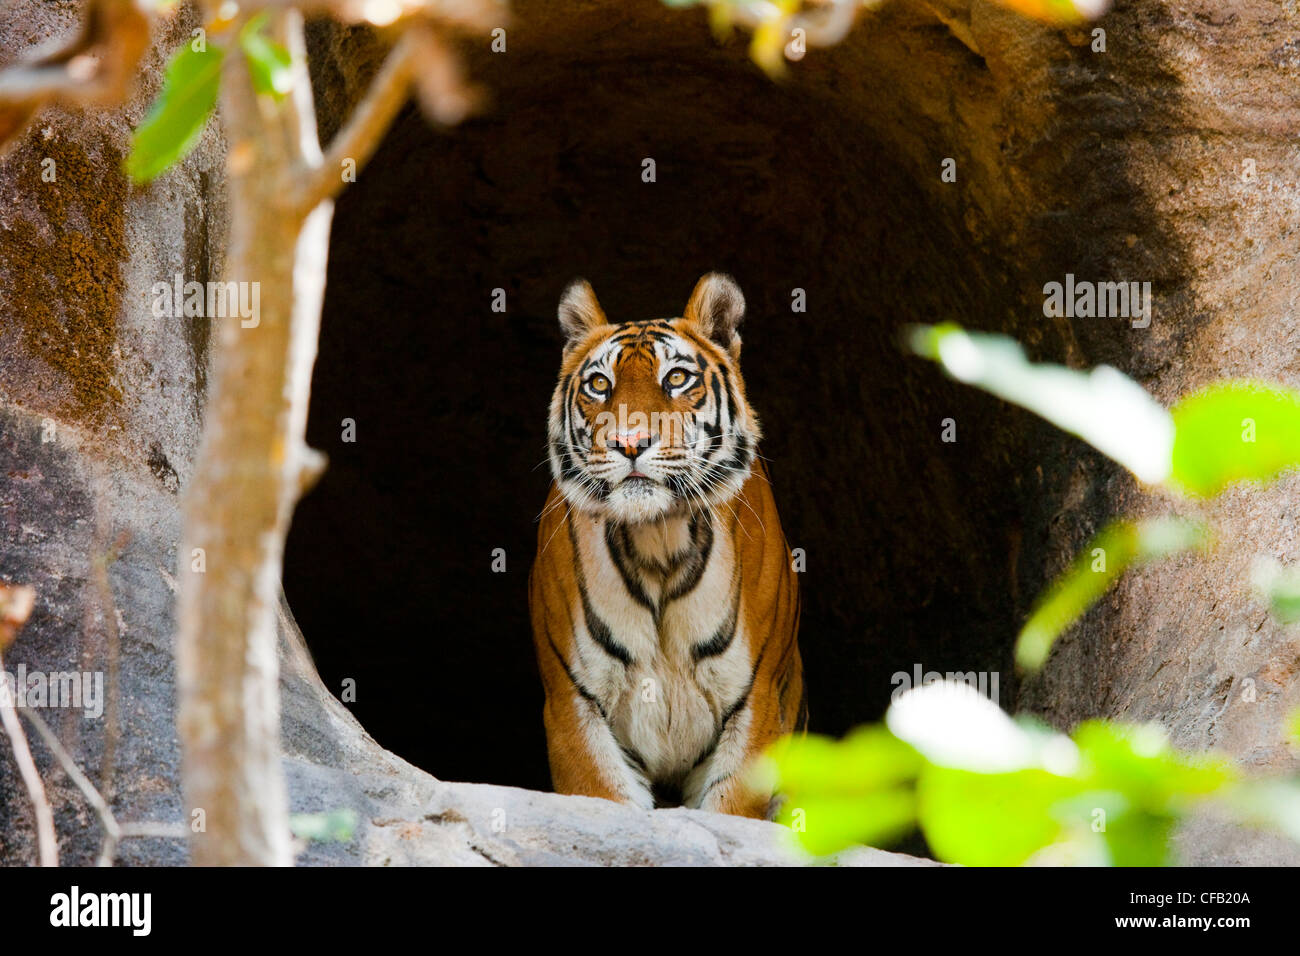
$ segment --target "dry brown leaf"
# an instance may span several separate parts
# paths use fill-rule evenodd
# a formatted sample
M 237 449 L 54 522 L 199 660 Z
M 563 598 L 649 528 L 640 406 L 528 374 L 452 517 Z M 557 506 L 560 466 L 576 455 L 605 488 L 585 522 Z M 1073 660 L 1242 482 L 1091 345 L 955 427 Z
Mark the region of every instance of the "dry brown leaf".
M 13 642 L 18 632 L 26 622 L 34 607 L 36 593 L 33 587 L 22 585 L 10 585 L 0 584 L 0 652 L 6 650 Z
M 149 19 L 134 0 L 91 0 L 82 29 L 74 40 L 60 49 L 11 66 L 0 72 L 0 152 L 20 134 L 43 105 L 58 100 L 72 103 L 89 102 L 112 105 L 126 98 L 138 63 L 149 43 Z
M 446 27 L 452 27 L 475 31 L 486 31 L 496 27 L 505 26 L 508 18 L 508 5 L 500 0 L 262 0 L 261 7 L 292 6 L 311 11 L 327 11 L 345 22 L 362 23 L 383 27 L 403 21 L 426 21 Z
M 460 58 L 431 27 L 422 24 L 408 28 L 418 45 L 414 68 L 414 84 L 417 98 L 426 117 L 433 122 L 448 126 L 457 124 L 478 107 L 484 98 L 482 92 L 465 78 Z

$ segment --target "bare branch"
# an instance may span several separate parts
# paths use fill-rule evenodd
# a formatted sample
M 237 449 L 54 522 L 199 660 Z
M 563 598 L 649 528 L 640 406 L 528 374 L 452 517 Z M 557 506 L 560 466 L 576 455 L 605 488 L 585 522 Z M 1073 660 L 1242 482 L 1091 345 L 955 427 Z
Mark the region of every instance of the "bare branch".
M 18 631 L 27 620 L 34 606 L 35 590 L 29 586 L 11 586 L 0 583 L 0 651 L 5 650 L 14 640 Z
M 859 11 L 880 6 L 881 0 L 823 0 L 819 3 L 812 3 L 786 19 L 787 30 L 803 29 L 809 46 L 825 47 L 837 45 L 849 32 Z M 754 29 L 764 25 L 777 10 L 769 4 L 736 5 L 728 10 L 734 22 L 749 29 Z
M 94 594 L 85 601 L 88 611 L 99 610 L 102 620 L 107 677 L 104 742 L 99 774 L 99 787 L 107 800 L 112 800 L 115 791 L 114 771 L 120 732 L 120 692 L 121 618 L 114 599 L 108 572 L 109 566 L 117 560 L 126 540 L 125 536 L 116 542 L 109 542 L 112 526 L 107 504 L 110 499 L 106 477 L 100 470 L 94 478 L 95 500 L 94 508 L 95 524 L 90 578 Z
M 182 823 L 171 823 L 163 822 L 144 821 L 140 822 L 125 822 L 121 824 L 121 837 L 125 839 L 132 838 L 187 839 L 189 834 L 188 828 Z
M 329 14 L 344 22 L 369 24 L 376 27 L 403 26 L 420 20 L 433 21 L 443 25 L 481 31 L 504 25 L 508 19 L 508 6 L 501 0 L 387 0 L 383 3 L 372 0 L 245 0 L 240 6 L 247 11 L 296 9 L 304 14 Z
M 58 849 L 52 811 L 47 799 L 41 778 L 32 756 L 12 699 L 8 682 L 0 677 L 0 720 L 10 740 L 14 757 L 32 803 L 36 822 L 40 866 L 58 867 Z M 3 660 L 0 656 L 0 674 L 3 674 Z
M 57 759 L 64 771 L 78 788 L 99 818 L 104 832 L 104 838 L 98 862 L 98 866 L 112 866 L 117 845 L 122 836 L 122 831 L 106 801 L 88 778 L 81 770 L 46 722 L 30 708 L 24 708 L 23 715 L 34 727 L 45 744 Z
M 266 109 L 240 59 L 225 64 L 221 87 L 221 119 L 232 150 L 247 149 L 250 163 L 229 173 L 230 227 L 225 272 L 232 279 L 255 277 L 261 284 L 260 313 L 249 327 L 224 323 L 217 338 L 202 440 L 192 476 L 183 496 L 184 537 L 181 554 L 202 546 L 206 555 L 206 573 L 181 574 L 177 618 L 178 729 L 183 747 L 182 775 L 187 808 L 204 810 L 207 827 L 189 835 L 195 865 L 293 865 L 292 836 L 281 753 L 276 615 L 285 533 L 300 491 L 311 368 L 315 356 L 325 276 L 332 202 L 320 201 L 301 217 L 285 213 L 291 185 L 309 163 L 297 131 L 311 118 L 305 108 Z M 300 17 L 288 10 L 270 24 L 290 50 L 300 50 Z
M 301 187 L 294 196 L 293 207 L 304 215 L 324 200 L 330 199 L 340 191 L 344 183 L 342 172 L 344 161 L 352 160 L 358 172 L 377 148 L 389 125 L 406 102 L 419 41 L 408 32 L 394 46 L 363 99 L 356 107 L 343 128 L 339 130 L 329 145 L 319 166 L 305 171 Z
M 110 103 L 122 101 L 128 92 L 137 65 L 149 43 L 149 19 L 132 0 L 91 0 L 83 26 L 75 40 L 54 52 L 0 71 L 0 150 L 27 126 L 38 109 L 52 101 Z
M 122 840 L 132 838 L 187 839 L 188 831 L 184 824 L 146 821 L 118 823 L 107 801 L 81 769 L 47 723 L 32 708 L 25 708 L 21 713 L 35 728 L 38 734 L 68 776 L 79 789 L 100 820 L 104 835 L 97 863 L 101 868 L 114 866 L 118 846 Z
M 455 125 L 475 109 L 481 97 L 480 91 L 466 80 L 460 58 L 438 31 L 428 26 L 415 26 L 408 31 L 417 44 L 417 58 L 419 68 L 414 77 L 416 94 L 425 116 L 433 122 L 447 126 Z

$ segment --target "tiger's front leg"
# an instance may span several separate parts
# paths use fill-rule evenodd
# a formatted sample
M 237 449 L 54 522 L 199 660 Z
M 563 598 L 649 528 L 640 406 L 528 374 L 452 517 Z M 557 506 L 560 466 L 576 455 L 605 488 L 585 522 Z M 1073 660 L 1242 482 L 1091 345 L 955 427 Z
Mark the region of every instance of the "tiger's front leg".
M 756 793 L 748 785 L 748 775 L 752 759 L 760 750 L 751 739 L 754 719 L 752 704 L 748 703 L 729 717 L 708 757 L 690 771 L 683 786 L 683 801 L 686 806 L 715 812 L 767 819 L 772 794 Z
M 618 743 L 595 701 L 585 698 L 571 688 L 558 688 L 553 692 L 548 685 L 544 719 L 553 789 L 559 793 L 599 797 L 631 804 L 646 809 L 654 808 L 653 795 L 643 772 L 633 764 Z
M 760 819 L 770 819 L 773 801 L 770 794 L 756 793 L 746 783 L 747 764 L 728 768 L 711 763 L 698 782 L 699 796 L 687 805 L 714 812 L 737 815 Z
M 752 773 L 755 762 L 766 749 L 787 733 L 802 729 L 802 666 L 797 652 L 794 648 L 781 670 L 783 677 L 753 686 L 743 707 L 728 718 L 708 759 L 696 766 L 688 776 L 683 791 L 686 805 L 712 811 L 763 819 L 773 819 L 781 799 L 769 790 L 753 787 Z M 789 701 L 799 701 L 791 707 Z M 788 693 L 782 694 L 782 685 Z

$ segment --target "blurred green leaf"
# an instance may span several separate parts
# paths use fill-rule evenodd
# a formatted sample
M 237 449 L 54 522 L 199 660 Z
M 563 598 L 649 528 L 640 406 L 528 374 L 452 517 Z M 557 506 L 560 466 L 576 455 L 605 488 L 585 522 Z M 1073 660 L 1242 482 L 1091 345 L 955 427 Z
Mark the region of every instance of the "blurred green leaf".
M 759 782 L 758 789 L 763 790 L 775 784 L 786 794 L 797 795 L 806 791 L 844 793 L 856 793 L 885 787 L 914 778 L 923 761 L 913 748 L 898 739 L 882 726 L 872 725 L 856 729 L 841 741 L 819 735 L 789 736 L 780 740 L 767 752 L 767 768 L 760 767 L 759 772 L 771 775 Z
M 310 814 L 294 814 L 290 816 L 290 828 L 296 837 L 321 842 L 347 842 L 352 840 L 358 817 L 354 810 L 345 808 L 324 813 Z
M 1178 819 L 1200 800 L 1213 796 L 1239 780 L 1234 766 L 1215 756 L 1184 754 L 1170 747 L 1164 731 L 1156 725 L 1128 725 L 1092 720 L 1080 725 L 1073 738 L 1082 759 L 1073 773 L 1052 773 L 1044 769 L 1028 769 L 1010 773 L 984 774 L 931 765 L 922 770 L 918 787 L 918 815 L 928 843 L 941 859 L 971 865 L 1020 865 L 1043 853 L 1050 859 L 1088 860 L 1100 840 L 1105 848 L 1104 860 L 1118 866 L 1154 866 L 1168 863 L 1168 837 Z
M 922 772 L 918 785 L 918 815 L 927 843 L 940 860 L 975 866 L 1019 866 L 1037 851 L 1059 841 L 1065 833 L 1063 825 L 1048 812 L 1053 805 L 1079 793 L 1080 783 L 1036 768 L 1000 774 L 988 774 L 928 765 Z
M 995 0 L 1002 6 L 1049 24 L 1059 26 L 1076 25 L 1101 16 L 1109 8 L 1109 0 Z
M 1122 867 L 1156 867 L 1169 865 L 1172 861 L 1169 841 L 1177 818 L 1171 815 L 1138 810 L 1131 813 L 1120 814 L 1108 820 L 1103 835 L 1112 865 Z
M 187 43 L 174 54 L 167 67 L 162 89 L 145 119 L 133 134 L 131 149 L 125 163 L 128 174 L 137 183 L 149 182 L 190 152 L 196 144 L 216 104 L 224 51 L 218 46 L 210 44 L 200 53 Z
M 1286 734 L 1290 742 L 1296 746 L 1300 746 L 1300 707 L 1289 713 L 1286 718 L 1285 727 Z
M 1167 483 L 1188 496 L 1213 496 L 1235 481 L 1267 481 L 1300 464 L 1300 392 L 1266 382 L 1230 381 L 1216 383 L 1182 400 L 1168 413 L 1136 383 L 1106 365 L 1085 373 L 1057 365 L 1029 363 L 1018 343 L 1006 336 L 967 332 L 952 324 L 914 327 L 909 342 L 916 354 L 939 361 L 950 375 L 1039 414 L 1057 426 L 1085 440 L 1150 484 Z
M 1051 585 L 1022 629 L 1016 643 L 1016 663 L 1031 671 L 1041 668 L 1056 640 L 1102 596 L 1118 576 L 1132 564 L 1154 560 L 1201 545 L 1208 539 L 1208 530 L 1202 523 L 1176 518 L 1159 518 L 1137 522 L 1119 521 L 1106 526 L 1083 550 L 1069 569 Z
M 1268 481 L 1300 463 L 1300 393 L 1277 385 L 1252 381 L 1220 381 L 1183 399 L 1171 409 L 1176 431 L 1173 453 L 1172 484 L 1189 495 L 1213 496 L 1234 482 L 1245 480 Z
M 1186 798 L 1206 796 L 1237 780 L 1239 775 L 1230 762 L 1216 755 L 1188 754 L 1172 748 L 1162 727 L 1155 724 L 1121 724 L 1098 720 L 1081 723 L 1073 735 L 1084 761 L 1082 776 L 1091 786 L 1118 790 L 1136 805 L 1150 809 L 1163 810 Z
M 270 39 L 262 32 L 269 16 L 263 13 L 250 20 L 240 32 L 240 45 L 245 54 L 255 91 L 262 95 L 269 95 L 276 99 L 282 99 L 292 86 L 292 59 L 287 49 Z
M 1280 831 L 1296 842 L 1300 844 L 1300 780 L 1292 778 L 1245 780 L 1225 793 L 1221 802 L 1224 808 L 1233 814 L 1239 822 Z
M 827 855 L 854 844 L 888 845 L 912 827 L 915 817 L 915 799 L 910 787 L 923 761 L 917 752 L 878 725 L 859 728 L 841 741 L 815 735 L 785 737 L 771 747 L 750 778 L 756 789 L 781 792 L 784 801 L 777 821 L 793 827 L 803 848 L 814 855 Z
M 1234 763 L 1216 754 L 1192 754 L 1175 749 L 1162 726 L 1093 720 L 1078 725 L 1072 739 L 1033 718 L 1011 718 L 964 683 L 935 682 L 902 694 L 888 710 L 889 729 L 877 726 L 861 728 L 840 743 L 821 737 L 784 739 L 768 751 L 768 778 L 786 798 L 778 820 L 792 826 L 806 851 L 825 856 L 858 842 L 887 847 L 916 822 L 938 859 L 959 864 L 994 866 L 1033 864 L 1151 866 L 1170 864 L 1170 836 L 1178 822 L 1198 808 L 1214 804 L 1232 813 L 1239 821 L 1269 827 L 1300 839 L 1300 780 L 1246 780 Z M 969 749 L 1006 752 L 1004 759 L 971 756 Z M 938 745 L 938 732 L 945 728 L 954 745 Z M 998 771 L 971 769 L 998 765 L 1010 768 Z
M 938 361 L 953 378 L 978 387 L 1037 414 L 1066 431 L 1080 437 L 1149 484 L 1163 483 L 1170 474 L 1175 427 L 1169 413 L 1135 382 L 1109 366 L 1100 366 L 1087 373 L 1058 365 L 1029 363 L 1019 343 L 1007 336 L 967 332 L 952 324 L 914 327 L 909 342 L 916 354 Z
M 1300 619 L 1300 569 L 1286 567 L 1273 559 L 1268 558 L 1257 561 L 1252 571 L 1252 580 L 1256 591 L 1268 601 L 1272 612 L 1282 623 L 1292 623 Z
M 784 52 L 786 44 L 790 38 L 790 28 L 784 17 L 774 10 L 773 15 L 765 19 L 756 26 L 753 32 L 749 49 L 750 59 L 757 65 L 771 78 L 779 78 L 784 74 L 786 61 Z
M 1240 776 L 1231 762 L 1212 754 L 1187 754 L 1170 747 L 1166 732 L 1157 724 L 1122 724 L 1098 720 L 1082 723 L 1073 734 L 1083 760 L 1078 777 L 1086 789 L 1075 805 L 1077 827 L 1090 827 L 1099 823 L 1111 866 L 1156 866 L 1170 863 L 1169 837 L 1177 821 L 1197 804 L 1236 783 Z
M 887 789 L 850 795 L 842 794 L 810 795 L 797 803 L 791 802 L 784 806 L 777 817 L 777 822 L 793 827 L 798 841 L 805 851 L 815 856 L 827 856 L 857 844 L 884 847 L 892 845 L 915 826 L 916 812 L 916 796 L 911 788 L 894 787 Z
M 982 773 L 1008 772 L 1033 768 L 1060 771 L 1073 767 L 1077 760 L 1073 743 L 1062 734 L 1034 722 L 1014 720 L 996 704 L 966 682 L 944 680 L 929 683 L 901 694 L 891 705 L 886 714 L 886 724 L 892 735 L 912 746 L 928 763 Z

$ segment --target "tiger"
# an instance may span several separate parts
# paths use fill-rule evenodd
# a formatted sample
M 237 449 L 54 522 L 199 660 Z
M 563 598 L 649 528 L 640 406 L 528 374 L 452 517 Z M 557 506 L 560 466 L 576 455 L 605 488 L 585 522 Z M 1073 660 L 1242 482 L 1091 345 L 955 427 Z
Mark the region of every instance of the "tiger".
M 588 281 L 577 279 L 563 293 L 557 314 L 564 339 L 559 378 L 550 404 L 547 437 L 552 484 L 539 521 L 537 552 L 529 579 L 530 618 L 545 697 L 543 715 L 553 789 L 560 793 L 601 797 L 646 809 L 679 806 L 771 819 L 779 799 L 765 787 L 756 787 L 748 766 L 770 743 L 808 723 L 799 643 L 800 598 L 792 556 L 779 519 L 766 467 L 757 450 L 761 430 L 739 368 L 745 299 L 733 278 L 711 272 L 699 279 L 680 318 L 609 322 Z

